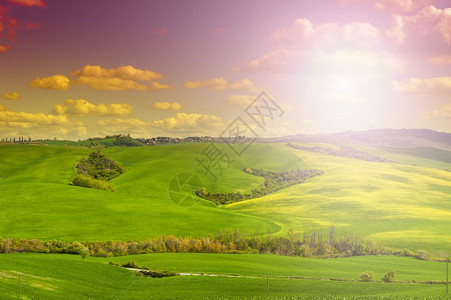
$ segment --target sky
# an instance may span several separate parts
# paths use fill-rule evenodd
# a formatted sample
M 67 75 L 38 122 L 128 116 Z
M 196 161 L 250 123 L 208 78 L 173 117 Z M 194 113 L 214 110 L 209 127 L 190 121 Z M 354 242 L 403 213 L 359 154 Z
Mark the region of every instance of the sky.
M 38 139 L 51 138 L 78 140 L 96 136 L 130 134 L 135 137 L 211 135 L 220 137 L 239 119 L 242 135 L 277 136 L 296 134 L 326 133 L 383 128 L 425 128 L 451 133 L 451 0 L 346 0 L 286 1 L 250 0 L 228 1 L 194 0 L 189 1 L 115 0 L 0 0 L 0 139 L 22 136 Z

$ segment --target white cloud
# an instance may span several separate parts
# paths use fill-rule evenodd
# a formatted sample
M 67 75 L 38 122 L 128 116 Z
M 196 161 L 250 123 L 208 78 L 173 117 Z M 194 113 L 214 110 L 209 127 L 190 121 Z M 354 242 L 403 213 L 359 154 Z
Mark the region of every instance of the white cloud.
M 450 104 L 446 104 L 441 107 L 441 108 L 436 110 L 430 111 L 424 113 L 423 116 L 428 119 L 439 118 L 451 118 L 451 102 Z
M 4 106 L 0 105 L 0 122 L 9 126 L 18 127 L 34 127 L 38 125 L 63 125 L 69 123 L 69 122 L 66 116 L 61 116 L 49 115 L 41 113 L 36 113 L 16 112 L 8 110 Z
M 103 90 L 129 90 L 133 89 L 143 91 L 147 90 L 147 86 L 141 82 L 156 80 L 163 77 L 161 74 L 148 70 L 137 69 L 130 65 L 107 69 L 97 65 L 87 65 L 80 69 L 70 74 L 78 78 L 73 83 L 81 85 L 89 85 L 92 89 Z M 149 86 L 153 89 L 158 89 L 169 88 L 169 86 L 164 85 L 154 82 Z
M 234 106 L 246 107 L 250 104 L 252 103 L 252 102 L 255 98 L 255 96 L 245 95 L 236 95 L 232 94 L 228 96 L 227 101 L 228 104 Z
M 203 87 L 208 87 L 214 90 L 218 91 L 222 91 L 226 89 L 227 89 L 227 80 L 226 80 L 222 77 L 215 77 L 217 78 L 213 78 L 206 80 L 202 80 L 204 81 L 198 80 L 185 82 L 184 87 L 188 89 L 195 89 Z
M 437 2 L 437 0 L 340 0 L 341 3 L 346 4 L 362 3 L 373 6 L 376 10 L 392 12 L 403 13 L 414 12 L 422 8 L 427 5 Z
M 81 116 L 88 115 L 95 115 L 99 116 L 112 115 L 119 116 L 128 115 L 132 114 L 133 110 L 132 106 L 128 104 L 105 104 L 101 103 L 98 105 L 93 104 L 83 99 L 73 100 L 75 99 L 67 99 L 64 103 L 55 105 L 53 110 L 56 115 L 77 115 Z
M 150 122 L 150 126 L 154 128 L 163 130 L 171 132 L 201 132 L 203 131 L 210 132 L 213 130 L 222 128 L 224 124 L 223 120 L 219 117 L 214 115 L 201 114 L 193 113 L 189 114 L 185 113 L 178 113 L 173 117 L 154 121 Z
M 344 53 L 348 56 L 355 54 L 374 55 L 380 51 L 376 48 L 380 45 L 382 38 L 380 31 L 374 26 L 369 23 L 357 22 L 344 24 L 332 23 L 327 23 L 315 25 L 308 19 L 303 18 L 296 19 L 291 27 L 278 29 L 272 36 L 273 49 L 257 59 L 252 60 L 242 66 L 234 68 L 233 71 L 278 73 L 291 72 L 296 72 L 300 70 L 311 62 L 312 57 L 321 56 L 331 56 L 335 53 Z
M 69 78 L 63 75 L 55 75 L 51 76 L 42 78 L 38 77 L 29 83 L 30 86 L 38 88 L 50 89 L 59 90 L 67 90 L 70 86 L 71 82 Z
M 176 111 L 180 110 L 182 106 L 179 103 L 175 102 L 172 103 L 168 102 L 155 102 L 153 106 L 154 109 L 163 110 L 171 110 Z
M 173 86 L 166 84 L 162 84 L 158 82 L 155 81 L 155 82 L 150 83 L 150 89 L 153 90 L 172 89 L 173 87 Z
M 19 98 L 20 97 L 19 93 L 15 92 L 9 93 L 10 92 L 5 92 L 3 95 L 4 98 L 10 100 L 15 100 Z
M 392 84 L 394 89 L 399 92 L 405 92 L 416 93 L 420 92 L 425 93 L 425 92 L 436 93 L 445 93 L 449 94 L 451 91 L 451 77 L 437 77 L 433 78 L 429 78 L 423 79 L 415 78 L 411 78 L 403 82 L 395 81 Z
M 400 45 L 404 46 L 404 49 L 423 54 L 431 53 L 435 55 L 444 54 L 449 55 L 451 40 L 451 8 L 439 9 L 432 5 L 425 7 L 414 15 L 410 16 L 398 15 L 392 15 L 392 25 L 386 32 L 387 36 Z M 445 53 L 436 53 L 445 51 Z

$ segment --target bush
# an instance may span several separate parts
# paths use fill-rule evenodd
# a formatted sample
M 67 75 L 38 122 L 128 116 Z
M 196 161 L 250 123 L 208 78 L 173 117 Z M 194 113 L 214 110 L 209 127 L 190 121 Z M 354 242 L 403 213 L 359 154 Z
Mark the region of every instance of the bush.
M 374 273 L 369 271 L 367 271 L 361 274 L 360 275 L 360 281 L 367 282 L 373 281 L 372 280 L 374 276 Z
M 143 270 L 139 272 L 139 273 L 145 276 L 159 278 L 168 277 L 177 276 L 180 274 L 176 272 L 164 271 L 151 271 L 153 270 L 143 271 Z
M 142 269 L 143 267 L 139 265 L 133 260 L 122 264 L 121 266 L 127 268 L 129 268 Z
M 104 155 L 99 151 L 95 151 L 87 156 L 82 158 L 75 166 L 77 174 L 83 175 L 97 180 L 109 181 L 117 177 L 122 174 L 125 170 L 118 164 Z
M 93 179 L 89 177 L 79 174 L 80 175 L 76 175 L 72 181 L 73 184 L 77 186 L 92 188 L 104 190 L 108 191 L 112 191 L 114 192 L 115 190 L 108 182 L 100 180 Z
M 395 276 L 395 271 L 391 270 L 392 271 L 387 272 L 382 279 L 382 281 L 386 282 L 387 283 L 393 282 L 393 280 Z

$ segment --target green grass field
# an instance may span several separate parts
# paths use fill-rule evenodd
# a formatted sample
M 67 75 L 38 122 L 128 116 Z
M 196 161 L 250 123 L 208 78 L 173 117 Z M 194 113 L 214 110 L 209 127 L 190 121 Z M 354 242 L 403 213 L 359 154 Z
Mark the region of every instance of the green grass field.
M 445 288 L 444 284 L 431 284 L 405 283 L 414 280 L 422 281 L 429 280 L 443 281 L 445 264 L 420 261 L 409 258 L 385 257 L 358 257 L 342 259 L 324 260 L 262 255 L 220 255 L 198 254 L 157 254 L 110 258 L 88 258 L 83 262 L 79 256 L 47 254 L 2 254 L 0 258 L 0 293 L 3 299 L 17 299 L 19 275 L 21 272 L 21 292 L 24 299 L 143 299 L 176 299 L 232 299 L 259 299 L 266 298 L 267 288 L 267 274 L 269 273 L 269 293 L 271 299 L 292 299 L 296 297 L 323 299 L 344 299 L 341 297 L 361 297 L 368 299 L 371 295 L 377 299 L 421 299 L 444 299 Z M 216 274 L 234 274 L 236 277 L 212 276 L 181 276 L 166 278 L 148 278 L 138 277 L 128 270 L 107 264 L 109 261 L 124 262 L 132 259 L 156 269 L 175 270 L 179 272 L 200 272 Z M 379 278 L 386 272 L 394 267 L 397 272 L 397 280 L 406 282 L 400 283 L 382 283 Z M 361 272 L 373 269 L 377 282 L 356 282 Z M 324 278 L 321 280 L 285 278 L 289 276 Z M 327 278 L 341 279 L 345 281 L 324 280 Z
M 80 147 L 24 145 L 0 145 L 0 236 L 31 239 L 77 241 L 106 240 L 141 240 L 162 235 L 190 236 L 197 237 L 213 234 L 225 229 L 236 229 L 245 233 L 269 233 L 284 236 L 291 231 L 302 233 L 305 228 L 327 232 L 329 226 L 335 226 L 337 235 L 349 233 L 392 247 L 426 251 L 436 257 L 449 256 L 451 247 L 451 172 L 444 170 L 449 167 L 449 152 L 414 149 L 394 152 L 379 147 L 364 150 L 404 164 L 383 163 L 331 156 L 294 149 L 282 144 L 255 144 L 240 157 L 230 155 L 233 161 L 216 180 L 202 172 L 196 162 L 209 144 L 180 144 L 153 147 L 114 147 L 102 149 L 103 153 L 127 168 L 125 173 L 111 181 L 117 192 L 89 189 L 70 185 L 76 162 L 94 150 Z M 271 296 L 276 297 L 310 297 L 374 295 L 378 297 L 406 296 L 435 297 L 442 294 L 443 286 L 406 283 L 387 284 L 380 282 L 366 283 L 354 281 L 363 271 L 374 271 L 376 281 L 392 268 L 397 271 L 396 281 L 444 281 L 444 264 L 397 257 L 359 257 L 326 260 L 260 255 L 172 254 L 168 253 L 127 257 L 99 258 L 89 257 L 83 262 L 79 256 L 31 254 L 0 254 L 0 299 L 17 297 L 18 272 L 24 272 L 23 294 L 30 298 L 80 299 L 87 298 L 135 299 L 140 298 L 173 298 L 266 297 L 266 273 L 270 273 Z M 208 190 L 214 192 L 249 191 L 263 183 L 263 178 L 246 174 L 242 169 L 248 167 L 280 172 L 297 169 L 320 169 L 324 174 L 260 198 L 218 207 L 206 200 L 199 199 L 196 205 L 189 207 L 176 206 L 168 197 L 168 184 L 175 175 L 188 172 L 196 174 Z M 141 278 L 124 269 L 108 265 L 108 261 L 123 262 L 133 259 L 152 268 L 194 273 L 237 274 L 248 277 L 239 278 L 186 276 L 160 279 Z M 287 279 L 282 276 L 346 279 L 342 281 Z M 215 146 L 231 154 L 227 144 Z
M 128 169 L 125 173 L 112 181 L 118 192 L 110 192 L 77 187 L 69 185 L 74 173 L 73 167 L 78 160 L 93 150 L 84 148 L 20 145 L 0 145 L 2 157 L 0 164 L 0 186 L 2 193 L 0 200 L 0 235 L 9 237 L 72 240 L 117 240 L 144 239 L 165 234 L 199 236 L 215 233 L 222 229 L 237 229 L 244 232 L 270 232 L 285 235 L 289 230 L 302 231 L 305 225 L 314 230 L 335 226 L 339 234 L 347 232 L 400 248 L 423 249 L 438 253 L 451 250 L 451 193 L 450 189 L 451 173 L 440 169 L 400 164 L 380 163 L 331 156 L 293 149 L 282 144 L 255 144 L 241 157 L 233 157 L 234 161 L 216 182 L 211 176 L 202 176 L 195 160 L 205 148 L 206 144 L 182 144 L 169 146 L 125 148 L 119 147 L 103 149 L 104 153 Z M 276 171 L 311 168 L 323 170 L 324 174 L 308 180 L 304 183 L 287 188 L 260 198 L 220 207 L 200 198 L 197 205 L 188 208 L 175 205 L 168 197 L 168 183 L 177 173 L 196 172 L 209 191 L 220 192 L 247 191 L 261 184 L 264 179 L 242 172 L 245 167 L 261 168 Z M 220 149 L 227 150 L 227 145 L 217 145 Z

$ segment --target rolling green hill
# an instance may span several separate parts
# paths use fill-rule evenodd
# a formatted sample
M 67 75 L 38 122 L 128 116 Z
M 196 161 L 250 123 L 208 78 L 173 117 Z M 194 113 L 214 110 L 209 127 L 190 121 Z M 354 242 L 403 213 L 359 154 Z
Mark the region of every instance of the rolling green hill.
M 110 181 L 117 192 L 111 192 L 74 186 L 70 183 L 75 174 L 74 165 L 94 150 L 89 148 L 34 145 L 0 145 L 0 237 L 73 241 L 141 240 L 166 235 L 202 237 L 227 229 L 236 229 L 244 233 L 270 233 L 276 236 L 286 236 L 319 230 L 326 235 L 329 226 L 335 226 L 337 237 L 349 233 L 386 246 L 425 251 L 435 257 L 449 256 L 451 247 L 451 172 L 447 171 L 448 152 L 440 150 L 438 154 L 424 149 L 396 150 L 378 147 L 351 146 L 400 163 L 373 162 L 294 149 L 282 143 L 253 145 L 241 156 L 232 155 L 227 144 L 214 144 L 219 150 L 230 154 L 230 164 L 223 165 L 222 176 L 216 168 L 217 180 L 205 173 L 197 162 L 211 145 L 198 143 L 148 147 L 110 147 L 101 150 L 105 155 L 120 164 L 127 171 Z M 358 257 L 325 260 L 269 255 L 198 254 L 190 253 L 163 253 L 106 258 L 90 257 L 83 261 L 78 255 L 35 254 L 0 254 L 0 293 L 5 300 L 17 298 L 18 271 L 22 273 L 22 295 L 31 298 L 59 299 L 109 298 L 124 299 L 149 298 L 203 298 L 234 297 L 238 299 L 266 297 L 266 274 L 270 274 L 270 297 L 304 297 L 310 299 L 361 297 L 372 299 L 395 299 L 405 297 L 438 297 L 444 294 L 444 284 L 421 284 L 417 282 L 444 280 L 444 264 L 401 257 Z M 264 178 L 245 173 L 244 168 L 256 168 L 276 172 L 304 169 L 318 169 L 325 173 L 262 197 L 232 204 L 218 206 L 207 200 L 196 198 L 197 204 L 186 208 L 173 204 L 168 193 L 169 183 L 179 173 L 192 173 L 199 177 L 202 186 L 215 193 L 248 192 L 264 183 Z M 211 273 L 221 276 L 181 276 L 160 279 L 137 277 L 131 271 L 107 264 L 111 261 L 121 263 L 131 260 L 151 268 L 190 273 Z M 391 269 L 396 270 L 398 283 L 387 284 L 380 282 L 380 278 Z M 376 282 L 356 282 L 361 272 L 374 271 Z M 337 147 L 322 142 L 321 147 Z
M 425 262 L 408 258 L 386 257 L 359 257 L 331 260 L 305 259 L 301 258 L 260 255 L 169 254 L 154 254 L 141 256 L 110 258 L 89 258 L 83 261 L 79 256 L 52 254 L 0 254 L 0 293 L 3 299 L 18 299 L 18 291 L 19 273 L 21 278 L 21 294 L 24 299 L 153 299 L 266 299 L 268 286 L 266 275 L 269 274 L 269 296 L 273 299 L 347 299 L 418 299 L 450 299 L 443 297 L 446 287 L 442 284 L 425 284 L 419 282 L 430 281 L 443 281 L 443 263 Z M 180 276 L 164 278 L 137 277 L 133 272 L 107 263 L 109 261 L 123 262 L 134 259 L 155 269 L 174 270 L 181 272 L 202 272 L 225 276 Z M 396 266 L 396 279 L 399 283 L 382 283 L 379 277 Z M 359 275 L 365 271 L 375 271 L 375 282 L 358 282 Z M 317 278 L 305 279 L 300 277 Z
M 439 254 L 451 250 L 451 214 L 450 191 L 451 173 L 437 168 L 388 163 L 370 162 L 349 158 L 337 157 L 294 149 L 282 144 L 255 144 L 240 157 L 230 155 L 234 160 L 218 179 L 202 174 L 196 160 L 209 144 L 181 144 L 169 146 L 125 148 L 117 147 L 104 149 L 103 153 L 121 164 L 127 171 L 110 182 L 118 190 L 114 193 L 68 185 L 74 175 L 74 164 L 92 151 L 85 148 L 21 145 L 1 145 L 0 171 L 2 196 L 0 200 L 0 235 L 9 237 L 72 240 L 140 240 L 161 235 L 198 236 L 215 233 L 222 229 L 235 229 L 247 233 L 268 232 L 284 235 L 289 231 L 302 232 L 305 226 L 312 230 L 335 226 L 339 235 L 347 232 L 391 246 L 415 250 L 424 249 Z M 188 207 L 177 206 L 169 198 L 167 190 L 170 180 L 179 173 L 190 172 L 196 173 L 210 192 L 223 192 L 248 191 L 262 184 L 264 179 L 242 172 L 245 167 L 259 168 L 277 172 L 298 169 L 321 169 L 324 174 L 260 198 L 218 207 L 206 200 L 200 198 L 196 206 Z M 217 144 L 217 148 L 227 151 L 227 145 Z

